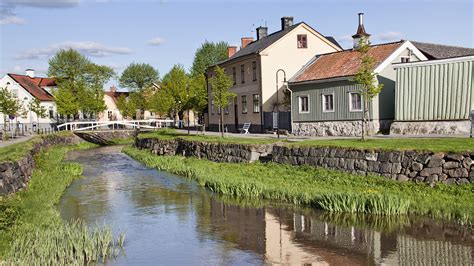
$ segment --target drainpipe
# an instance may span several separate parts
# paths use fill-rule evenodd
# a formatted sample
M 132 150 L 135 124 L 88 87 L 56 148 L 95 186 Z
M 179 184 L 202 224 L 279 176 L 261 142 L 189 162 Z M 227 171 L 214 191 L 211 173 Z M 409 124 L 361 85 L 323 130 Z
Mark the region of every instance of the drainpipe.
M 290 88 L 290 87 L 289 83 L 287 86 L 285 86 L 288 91 L 290 91 L 290 133 L 292 133 L 292 127 L 293 129 L 292 120 L 293 122 L 292 115 L 293 115 L 292 111 L 293 103 L 292 105 L 293 97 L 293 92 Z

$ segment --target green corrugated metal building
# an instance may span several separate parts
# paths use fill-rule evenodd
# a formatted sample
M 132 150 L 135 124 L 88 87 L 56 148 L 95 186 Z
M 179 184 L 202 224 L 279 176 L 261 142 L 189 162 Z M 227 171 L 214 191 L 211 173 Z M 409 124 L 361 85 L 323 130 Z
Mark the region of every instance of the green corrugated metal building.
M 474 56 L 461 57 L 410 63 L 396 64 L 394 67 L 396 71 L 395 112 L 395 121 L 391 127 L 391 134 L 464 134 L 469 132 L 470 128 L 469 114 L 474 108 Z

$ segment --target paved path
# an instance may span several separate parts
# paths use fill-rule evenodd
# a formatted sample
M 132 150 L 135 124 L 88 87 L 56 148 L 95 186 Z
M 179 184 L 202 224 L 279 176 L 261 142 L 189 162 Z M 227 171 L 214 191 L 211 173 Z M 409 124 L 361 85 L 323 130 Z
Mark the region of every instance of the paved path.
M 34 135 L 29 135 L 31 136 L 23 136 L 15 138 L 16 139 L 11 139 L 6 141 L 0 140 L 0 148 L 8 146 L 14 144 L 24 142 L 34 137 Z
M 455 137 L 464 138 L 469 138 L 469 134 L 465 135 L 375 135 L 368 138 L 378 139 L 401 138 L 451 138 Z M 292 136 L 280 135 L 280 139 L 286 139 L 290 141 L 315 140 L 321 140 L 328 139 L 326 140 L 337 139 L 360 139 L 360 136 L 349 137 L 333 136 L 318 137 L 304 136 Z M 231 133 L 225 133 L 225 136 L 251 138 L 277 138 L 277 134 L 261 134 L 251 133 L 247 134 Z M 199 135 L 220 136 L 220 133 L 212 131 L 198 132 L 195 130 L 191 130 L 189 134 L 195 135 Z M 188 131 L 184 129 L 176 129 L 177 132 L 184 133 L 186 134 Z

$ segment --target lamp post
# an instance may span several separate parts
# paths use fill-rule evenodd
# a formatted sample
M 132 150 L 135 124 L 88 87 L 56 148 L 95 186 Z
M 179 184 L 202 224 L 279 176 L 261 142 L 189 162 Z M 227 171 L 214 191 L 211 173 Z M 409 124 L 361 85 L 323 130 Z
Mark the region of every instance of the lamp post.
M 278 76 L 279 72 L 283 72 L 284 78 L 284 84 L 286 84 L 286 72 L 282 69 L 278 69 L 276 73 L 276 98 L 277 116 L 277 137 L 280 138 L 279 125 L 279 96 L 278 89 L 279 91 L 278 80 Z

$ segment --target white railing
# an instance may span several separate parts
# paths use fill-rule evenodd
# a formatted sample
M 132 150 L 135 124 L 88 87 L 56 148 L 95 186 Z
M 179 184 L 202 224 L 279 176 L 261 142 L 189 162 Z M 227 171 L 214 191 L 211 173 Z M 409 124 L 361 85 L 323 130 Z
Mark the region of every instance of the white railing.
M 152 130 L 168 127 L 176 122 L 170 119 L 150 119 L 148 120 L 133 120 L 111 121 L 90 121 L 68 122 L 57 126 L 57 130 L 79 131 L 92 130 L 104 129 L 108 130 L 129 129 L 154 129 Z

